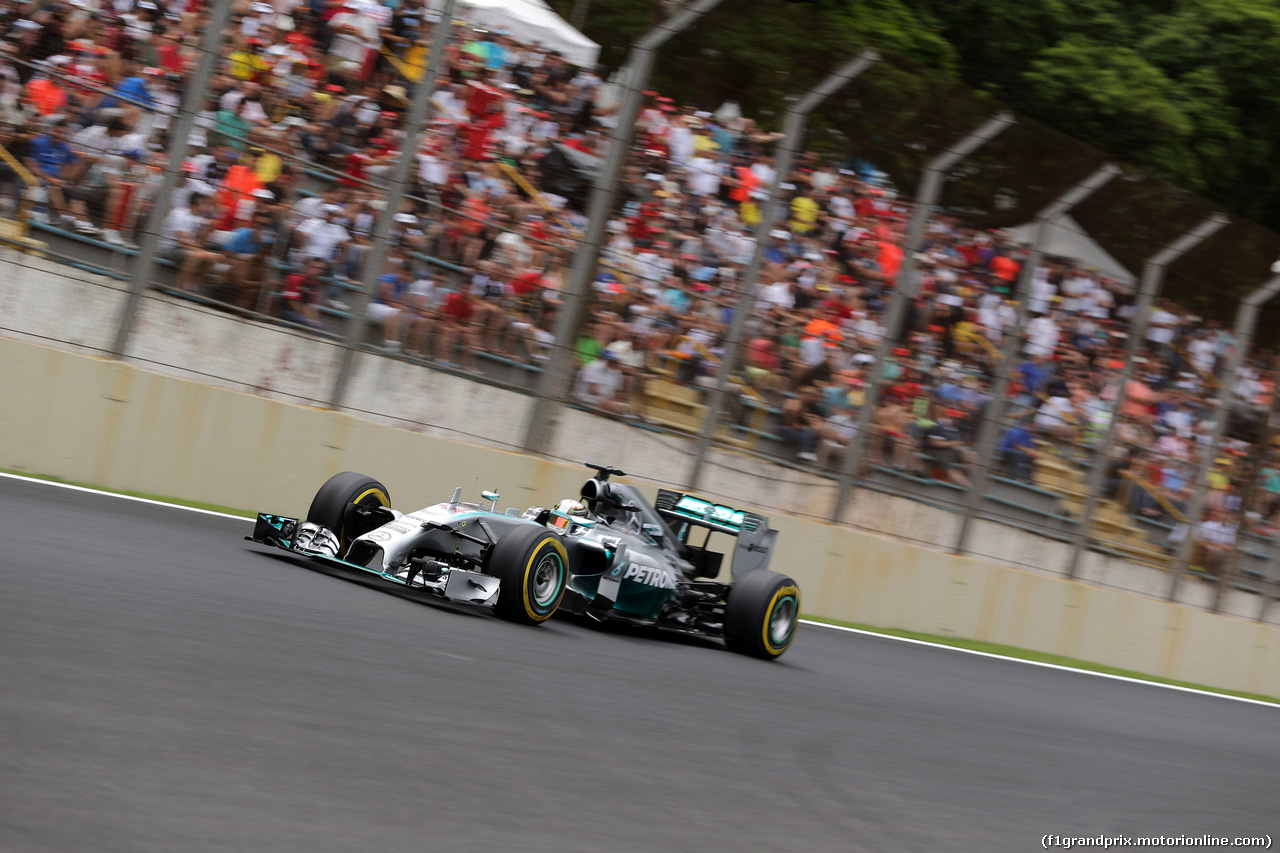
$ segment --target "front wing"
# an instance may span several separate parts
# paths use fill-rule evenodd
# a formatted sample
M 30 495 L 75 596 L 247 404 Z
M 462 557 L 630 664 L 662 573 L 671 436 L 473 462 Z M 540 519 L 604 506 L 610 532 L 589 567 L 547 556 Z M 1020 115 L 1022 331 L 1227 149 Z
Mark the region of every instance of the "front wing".
M 393 573 L 347 561 L 327 554 L 302 549 L 296 540 L 300 522 L 295 518 L 259 513 L 252 535 L 244 537 L 250 541 L 277 548 L 307 560 L 305 565 L 326 574 L 392 593 L 406 599 L 425 602 L 464 605 L 491 606 L 496 603 L 500 590 L 500 579 L 489 575 L 452 566 L 442 571 L 427 572 L 415 567 Z

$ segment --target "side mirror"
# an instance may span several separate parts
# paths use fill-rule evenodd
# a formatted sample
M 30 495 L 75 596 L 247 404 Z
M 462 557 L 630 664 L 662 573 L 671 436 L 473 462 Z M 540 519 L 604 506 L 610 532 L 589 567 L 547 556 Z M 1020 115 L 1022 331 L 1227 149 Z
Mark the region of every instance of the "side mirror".
M 496 512 L 497 508 L 497 503 L 500 497 L 499 492 L 488 490 L 483 490 L 481 494 L 482 499 L 490 501 L 491 503 L 490 511 Z
M 653 523 L 646 523 L 641 525 L 641 533 L 660 545 L 664 542 L 665 536 L 661 526 Z

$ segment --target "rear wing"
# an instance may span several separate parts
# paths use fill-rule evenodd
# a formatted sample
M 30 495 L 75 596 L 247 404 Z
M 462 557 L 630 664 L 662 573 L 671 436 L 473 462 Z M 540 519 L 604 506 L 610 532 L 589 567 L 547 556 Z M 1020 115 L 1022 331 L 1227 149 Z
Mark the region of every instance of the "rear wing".
M 685 523 L 736 536 L 732 565 L 733 578 L 737 581 L 745 572 L 768 568 L 778 532 L 769 527 L 768 518 L 759 514 L 715 503 L 688 494 L 660 488 L 654 507 L 664 520 L 676 530 Z
M 714 503 L 694 496 L 660 488 L 654 508 L 670 523 L 690 523 L 736 536 L 762 528 L 768 528 L 768 519 L 757 514 Z

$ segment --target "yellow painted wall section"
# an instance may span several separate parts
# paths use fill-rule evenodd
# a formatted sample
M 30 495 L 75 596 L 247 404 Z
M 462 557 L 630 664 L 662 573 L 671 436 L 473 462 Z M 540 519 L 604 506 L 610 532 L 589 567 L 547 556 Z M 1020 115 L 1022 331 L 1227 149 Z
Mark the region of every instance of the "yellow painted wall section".
M 0 394 L 5 402 L 0 418 L 0 466 L 102 486 L 222 505 L 303 515 L 319 483 L 339 470 L 359 470 L 385 482 L 397 506 L 410 509 L 447 499 L 457 485 L 471 501 L 485 488 L 502 492 L 501 508 L 548 504 L 576 493 L 589 473 L 582 468 L 382 426 L 344 414 L 293 405 L 151 373 L 129 364 L 77 355 L 23 342 L 0 339 Z M 772 516 L 780 541 L 772 566 L 800 582 L 806 615 L 979 640 L 1085 659 L 1170 678 L 1280 696 L 1280 629 L 1061 579 L 928 550 L 808 518 Z M 625 466 L 625 459 L 583 459 L 587 461 Z M 733 504 L 732 496 L 707 495 Z

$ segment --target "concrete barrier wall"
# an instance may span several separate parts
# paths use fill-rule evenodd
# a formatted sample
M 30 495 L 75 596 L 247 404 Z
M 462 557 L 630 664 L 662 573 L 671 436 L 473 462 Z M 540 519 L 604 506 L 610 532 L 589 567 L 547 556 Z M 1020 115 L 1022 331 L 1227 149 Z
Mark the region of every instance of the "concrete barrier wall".
M 329 398 L 341 348 L 331 340 L 270 324 L 245 320 L 207 306 L 149 291 L 143 298 L 127 354 L 128 360 L 154 372 L 290 403 L 314 406 Z M 527 395 L 405 361 L 363 352 L 357 356 L 344 410 L 363 419 L 434 436 L 506 450 L 518 447 L 533 400 Z M 124 284 L 111 278 L 85 273 L 60 263 L 0 249 L 0 335 L 98 356 L 110 348 L 124 298 Z M 626 469 L 639 478 L 681 484 L 692 470 L 693 444 L 691 438 L 646 430 L 565 408 L 548 457 L 568 462 L 625 460 Z M 829 519 L 836 495 L 835 483 L 813 472 L 730 450 L 711 449 L 699 491 L 770 512 L 782 511 L 820 521 Z M 919 501 L 864 489 L 857 492 L 840 520 L 845 524 L 914 545 L 946 550 L 953 543 L 959 516 Z M 1062 543 L 1014 526 L 981 520 L 970 538 L 971 553 L 987 561 L 1053 575 L 1064 571 L 1069 549 Z M 1101 587 L 1161 597 L 1169 582 L 1164 571 L 1091 550 L 1082 559 L 1080 579 Z M 1251 618 L 1259 612 L 1256 597 L 1241 590 L 1228 590 L 1221 612 Z M 1178 598 L 1185 603 L 1207 608 L 1213 589 L 1203 584 L 1183 584 Z M 1280 626 L 1280 607 L 1267 617 Z
M 153 373 L 125 363 L 79 355 L 11 339 L 0 339 L 0 400 L 0 466 L 114 488 L 244 508 L 303 514 L 318 484 L 337 470 L 359 470 L 384 480 L 398 506 L 419 506 L 445 499 L 456 485 L 475 498 L 485 487 L 501 490 L 503 507 L 545 504 L 577 492 L 586 473 L 580 468 L 386 426 L 341 413 L 305 407 Z M 774 567 L 793 575 L 802 585 L 805 612 L 814 616 L 1000 643 L 1226 688 L 1280 696 L 1280 627 L 1255 623 L 930 550 L 814 520 L 773 513 L 771 522 L 781 532 Z
M 110 350 L 126 296 L 126 286 L 117 280 L 104 276 L 86 274 L 72 267 L 9 248 L 0 248 L 0 325 L 7 336 L 40 342 L 48 341 L 83 352 L 105 352 Z

